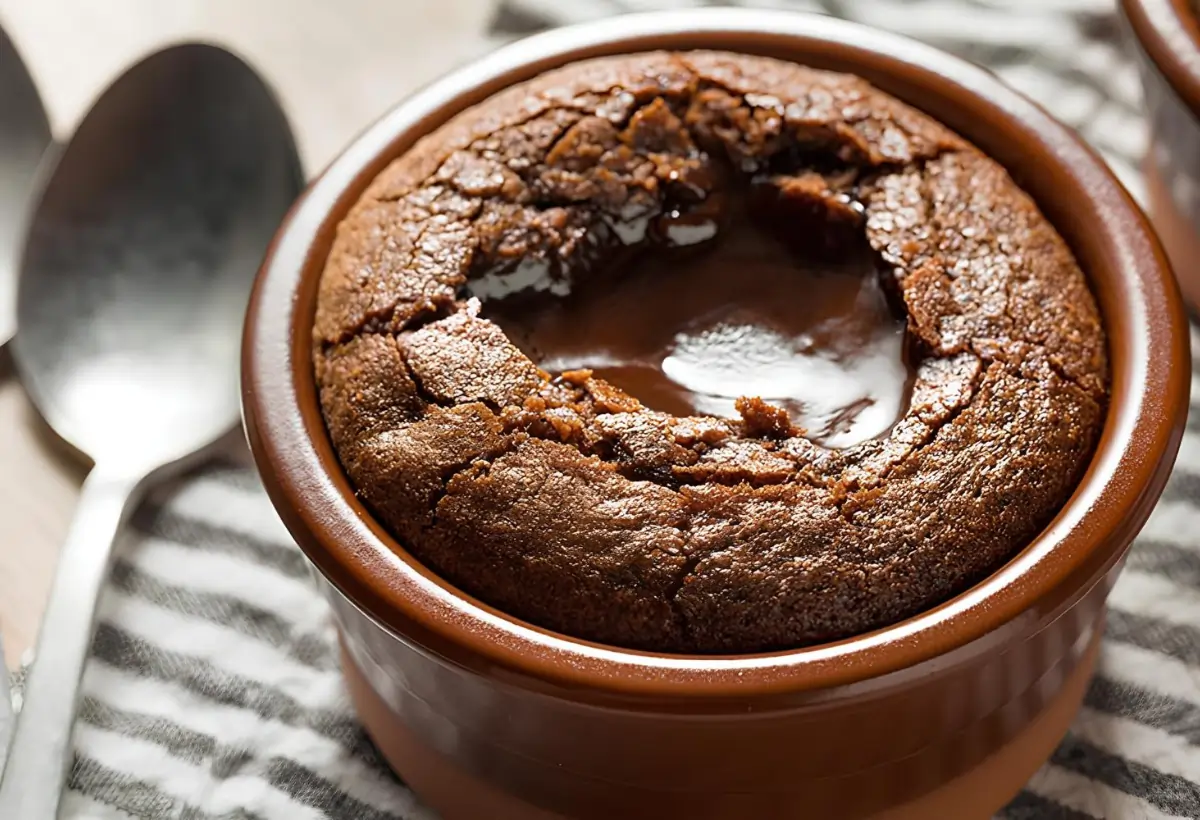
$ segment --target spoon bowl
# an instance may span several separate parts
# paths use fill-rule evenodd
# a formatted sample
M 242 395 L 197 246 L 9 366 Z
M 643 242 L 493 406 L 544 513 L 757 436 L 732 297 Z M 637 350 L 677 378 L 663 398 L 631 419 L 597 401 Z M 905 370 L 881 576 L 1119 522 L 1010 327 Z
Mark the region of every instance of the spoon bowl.
M 109 566 L 113 540 L 128 509 L 146 484 L 220 439 L 239 420 L 238 355 L 241 328 L 251 283 L 274 230 L 303 185 L 293 136 L 277 101 L 251 67 L 215 45 L 185 44 L 156 53 L 130 69 L 95 104 L 62 154 L 34 212 L 22 262 L 17 304 L 21 332 L 14 342 L 14 359 L 33 402 L 56 433 L 93 461 L 67 541 L 63 547 L 0 790 L 0 818 L 54 820 L 70 758 L 70 734 L 82 671 L 92 636 L 96 602 Z
M 30 202 L 48 149 L 52 141 L 48 118 L 34 82 L 15 47 L 0 29 L 0 111 L 4 112 L 0 120 L 0 346 L 13 336 L 16 326 L 15 300 L 16 280 L 20 243 Z
M 270 91 L 244 62 L 218 47 L 188 44 L 159 52 L 134 67 L 112 86 L 90 112 L 60 158 L 36 208 L 25 249 L 17 300 L 22 333 L 14 343 L 15 360 L 33 401 L 56 432 L 95 461 L 142 472 L 202 447 L 234 425 L 238 410 L 238 341 L 252 277 L 273 231 L 300 188 L 301 178 L 290 131 Z

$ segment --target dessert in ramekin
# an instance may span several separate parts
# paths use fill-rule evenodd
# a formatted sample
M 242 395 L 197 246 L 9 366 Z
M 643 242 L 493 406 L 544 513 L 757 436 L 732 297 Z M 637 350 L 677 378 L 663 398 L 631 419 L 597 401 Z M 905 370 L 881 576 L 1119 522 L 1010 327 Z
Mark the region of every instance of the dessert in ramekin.
M 366 133 L 312 186 L 284 224 L 258 279 L 246 330 L 244 379 L 246 426 L 265 484 L 279 513 L 322 577 L 338 621 L 352 696 L 371 737 L 418 794 L 448 817 L 868 817 L 987 817 L 1017 791 L 1059 741 L 1079 704 L 1097 649 L 1106 597 L 1126 549 L 1152 509 L 1173 463 L 1185 416 L 1189 356 L 1183 312 L 1162 251 L 1140 212 L 1101 161 L 1064 127 L 987 73 L 912 41 L 825 18 L 766 12 L 716 10 L 635 16 L 549 33 L 503 49 L 413 96 Z M 492 472 L 542 469 L 548 487 L 576 468 L 514 461 L 514 452 L 573 452 L 624 487 L 591 497 L 601 509 L 621 492 L 686 495 L 699 465 L 707 478 L 741 469 L 719 492 L 744 484 L 764 497 L 801 483 L 816 493 L 830 487 L 788 451 L 815 445 L 779 402 L 736 402 L 738 434 L 654 463 L 612 450 L 585 454 L 569 439 L 603 416 L 624 413 L 670 426 L 672 415 L 641 412 L 579 369 L 554 374 L 521 357 L 484 355 L 498 373 L 518 361 L 524 393 L 505 428 L 509 395 L 485 395 L 498 381 L 475 361 L 509 318 L 483 324 L 488 309 L 451 278 L 442 306 L 416 324 L 395 328 L 397 302 L 371 279 L 424 235 L 395 236 L 395 221 L 355 220 L 378 202 L 408 208 L 417 178 L 430 179 L 441 158 L 390 188 L 385 167 L 442 140 L 419 141 L 498 91 L 599 56 L 700 50 L 754 55 L 861 77 L 918 119 L 950 128 L 922 163 L 954 162 L 958 134 L 1054 227 L 1039 250 L 1078 265 L 1080 295 L 1045 308 L 1078 355 L 1009 358 L 973 329 L 966 348 L 988 363 L 1046 361 L 1027 383 L 1062 385 L 1078 403 L 1049 402 L 1031 421 L 997 425 L 993 435 L 1036 429 L 1070 465 L 1053 479 L 1032 467 L 1023 472 L 1045 512 L 1036 532 L 979 531 L 982 554 L 969 571 L 925 563 L 901 605 L 873 607 L 870 591 L 896 602 L 896 590 L 857 586 L 862 612 L 800 607 L 820 594 L 779 598 L 805 617 L 772 617 L 766 583 L 747 607 L 687 587 L 691 578 L 720 578 L 719 554 L 671 556 L 672 519 L 652 543 L 654 561 L 626 563 L 627 619 L 598 612 L 586 584 L 565 584 L 560 593 L 580 598 L 537 610 L 535 596 L 521 592 L 516 559 L 487 566 L 514 583 L 464 591 L 478 573 L 402 530 L 419 496 L 428 512 L 473 497 Z M 388 473 L 402 479 L 376 495 L 354 484 L 355 447 L 381 431 L 359 427 L 364 406 L 395 408 L 384 422 L 408 431 L 420 412 L 475 414 L 485 435 L 520 436 L 484 458 L 464 431 L 465 463 L 443 463 L 431 490 L 403 485 L 420 464 Z M 627 518 L 583 508 L 578 495 L 556 520 L 537 483 L 518 482 L 503 516 L 456 506 L 460 549 L 475 562 L 506 519 L 519 534 L 504 554 L 536 549 L 528 522 L 535 520 L 552 542 L 577 514 L 590 522 L 626 520 L 633 535 L 604 542 L 616 554 L 642 544 L 647 505 L 626 505 Z M 953 302 L 956 296 L 1009 328 L 1028 278 L 1015 277 L 997 293 L 952 288 L 953 273 L 921 267 L 922 232 L 881 245 Z M 376 256 L 345 255 L 356 294 L 378 294 L 352 323 L 321 336 L 322 275 L 352 233 Z M 795 197 L 826 210 L 846 204 L 848 224 L 873 212 L 823 164 L 816 178 L 783 168 Z M 488 205 L 423 201 L 448 222 L 506 202 L 502 170 L 473 177 Z M 356 362 L 330 352 L 363 336 L 355 328 L 392 341 Z M 569 393 L 578 420 L 525 398 L 554 388 Z M 951 346 L 957 314 L 942 302 L 928 327 Z M 709 456 L 734 438 L 768 454 L 743 461 Z M 876 208 L 878 232 L 903 231 L 898 209 Z M 721 617 L 695 620 L 701 606 L 742 619 L 739 630 L 714 628 Z M 936 506 L 936 480 L 914 485 L 912 505 Z M 707 507 L 701 525 L 727 528 L 743 518 Z M 921 183 L 895 197 L 945 203 L 945 197 Z M 957 427 L 943 418 L 914 440 L 916 448 Z M 922 400 L 920 366 L 901 411 Z M 860 508 L 848 502 L 834 513 L 849 527 Z M 420 380 L 407 399 L 390 378 Z M 533 591 L 554 592 L 546 576 L 529 575 Z M 533 220 L 561 205 L 535 199 Z M 1040 496 L 1052 480 L 1063 488 L 1054 503 Z M 959 223 L 962 248 L 980 227 Z M 675 432 L 652 440 L 687 447 Z M 652 219 L 687 208 L 655 206 Z M 753 540 L 726 539 L 732 554 Z M 409 442 L 383 452 L 417 454 Z M 519 310 L 515 327 L 534 327 Z
M 1186 304 L 1193 313 L 1200 311 L 1200 20 L 1195 5 L 1187 0 L 1121 0 L 1122 13 L 1140 64 L 1145 107 L 1150 126 L 1150 148 L 1143 164 L 1149 212 L 1169 256 Z

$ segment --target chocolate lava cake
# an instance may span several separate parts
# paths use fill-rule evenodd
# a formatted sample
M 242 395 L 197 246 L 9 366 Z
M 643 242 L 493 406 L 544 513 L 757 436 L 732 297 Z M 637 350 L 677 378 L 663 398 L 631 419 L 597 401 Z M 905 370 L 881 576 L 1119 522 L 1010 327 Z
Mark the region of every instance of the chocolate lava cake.
M 935 606 L 991 573 L 1033 539 L 1068 499 L 1088 463 L 1104 420 L 1108 388 L 1105 335 L 1093 294 L 1066 243 L 1002 167 L 944 126 L 859 79 L 766 58 L 715 52 L 654 52 L 578 62 L 506 90 L 465 111 L 420 141 L 379 174 L 341 224 L 321 280 L 314 329 L 314 360 L 323 413 L 334 447 L 359 497 L 406 550 L 457 588 L 512 616 L 576 638 L 656 652 L 746 653 L 799 647 L 875 629 Z

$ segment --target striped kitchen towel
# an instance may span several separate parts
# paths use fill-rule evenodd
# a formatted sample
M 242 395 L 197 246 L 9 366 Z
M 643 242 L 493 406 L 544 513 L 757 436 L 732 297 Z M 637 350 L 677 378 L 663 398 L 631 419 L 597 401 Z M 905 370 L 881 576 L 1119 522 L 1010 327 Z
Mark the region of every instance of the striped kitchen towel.
M 154 495 L 134 514 L 100 610 L 99 629 L 85 678 L 65 817 L 234 818 L 297 820 L 324 817 L 390 820 L 431 816 L 386 768 L 355 722 L 337 671 L 334 638 L 326 609 L 309 580 L 304 560 L 275 516 L 242 451 Z M 1200 818 L 1200 541 L 1200 426 L 1189 426 L 1170 487 L 1130 557 L 1113 597 L 1100 668 L 1070 735 L 1025 790 L 1001 815 L 1010 819 Z M 1012 84 L 1046 104 L 1096 145 L 1135 193 L 1141 194 L 1136 162 L 1144 145 L 1136 73 L 1120 45 L 1112 0 L 775 0 L 772 5 L 839 15 L 909 34 L 988 66 Z M 688 4 L 644 0 L 501 0 L 492 27 L 497 42 L 552 26 L 622 12 Z M 1193 334 L 1193 354 L 1200 353 L 1200 336 Z M 1193 407 L 1200 403 L 1194 382 Z

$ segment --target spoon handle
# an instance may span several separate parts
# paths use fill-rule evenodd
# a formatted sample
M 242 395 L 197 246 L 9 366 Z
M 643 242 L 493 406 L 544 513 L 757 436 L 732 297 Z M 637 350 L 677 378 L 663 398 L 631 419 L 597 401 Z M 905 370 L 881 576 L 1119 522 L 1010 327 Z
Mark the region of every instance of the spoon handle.
M 26 682 L 22 709 L 17 716 L 12 744 L 0 784 L 0 817 L 27 820 L 55 820 L 67 770 L 72 758 L 71 734 L 84 665 L 91 645 L 97 600 L 109 569 L 114 540 L 135 492 L 139 489 L 140 479 L 109 473 L 99 464 L 86 478 L 75 517 L 59 558 L 55 578 L 40 629 L 35 657 Z

